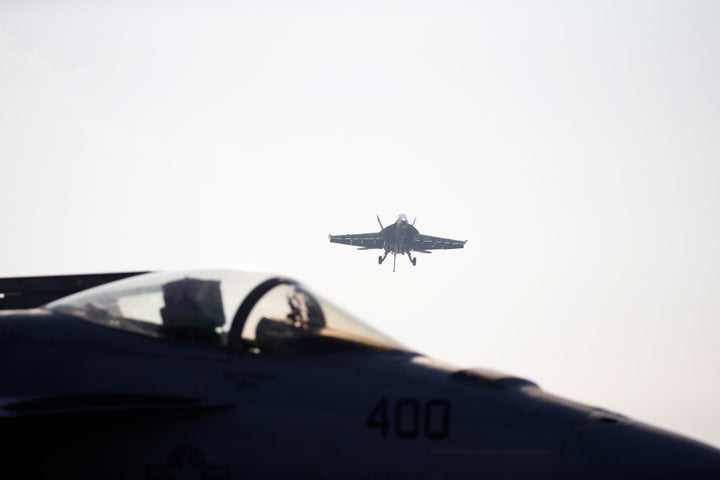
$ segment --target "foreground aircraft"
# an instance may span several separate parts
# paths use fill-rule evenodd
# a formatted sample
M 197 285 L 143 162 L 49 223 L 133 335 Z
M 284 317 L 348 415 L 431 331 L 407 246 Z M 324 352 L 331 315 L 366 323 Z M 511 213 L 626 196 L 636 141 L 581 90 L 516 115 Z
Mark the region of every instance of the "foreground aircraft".
M 349 245 L 357 245 L 359 250 L 376 249 L 385 249 L 385 254 L 378 257 L 378 263 L 382 264 L 389 252 L 393 254 L 393 273 L 395 270 L 395 259 L 397 254 L 403 255 L 407 254 L 413 266 L 417 263 L 417 258 L 411 256 L 412 251 L 423 253 L 431 253 L 430 250 L 443 249 L 454 249 L 463 248 L 467 240 L 462 241 L 420 234 L 414 226 L 415 221 L 409 223 L 406 215 L 400 214 L 394 224 L 384 228 L 378 215 L 377 219 L 382 231 L 375 233 L 347 234 L 343 235 L 329 235 L 330 242 Z
M 547 393 L 530 380 L 483 369 L 461 369 L 432 359 L 411 350 L 357 320 L 296 281 L 265 272 L 227 269 L 168 272 L 0 279 L 0 310 L 0 333 L 0 477 L 5 478 L 141 479 L 160 480 L 188 478 L 225 479 L 581 479 L 720 479 L 720 450 L 597 407 L 585 405 Z M 39 308 L 19 309 L 51 299 Z

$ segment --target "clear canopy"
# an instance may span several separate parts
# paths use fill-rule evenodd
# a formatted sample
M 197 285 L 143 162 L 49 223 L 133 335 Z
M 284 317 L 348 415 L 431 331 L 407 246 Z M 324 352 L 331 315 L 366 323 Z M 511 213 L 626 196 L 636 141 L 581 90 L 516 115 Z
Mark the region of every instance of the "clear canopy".
M 383 349 L 404 349 L 401 345 L 311 292 L 296 281 L 261 271 L 225 269 L 153 273 L 140 275 L 86 290 L 50 303 L 45 308 L 110 327 L 159 338 L 165 338 L 239 350 L 258 352 L 307 352 L 340 351 L 372 348 Z

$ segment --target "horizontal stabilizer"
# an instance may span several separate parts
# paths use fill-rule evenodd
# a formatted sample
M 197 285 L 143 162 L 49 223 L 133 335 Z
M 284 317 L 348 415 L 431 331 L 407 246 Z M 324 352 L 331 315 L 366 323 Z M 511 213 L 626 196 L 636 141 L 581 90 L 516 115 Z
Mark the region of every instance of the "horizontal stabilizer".
M 147 272 L 121 272 L 117 273 L 89 274 L 0 278 L 0 310 L 35 308 L 55 300 L 86 289 Z

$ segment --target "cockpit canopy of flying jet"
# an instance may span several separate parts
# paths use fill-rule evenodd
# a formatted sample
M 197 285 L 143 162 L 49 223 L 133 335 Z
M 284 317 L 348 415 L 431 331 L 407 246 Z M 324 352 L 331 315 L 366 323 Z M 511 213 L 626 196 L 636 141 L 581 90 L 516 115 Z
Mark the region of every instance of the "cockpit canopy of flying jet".
M 149 336 L 189 342 L 210 347 L 253 352 L 323 352 L 369 350 L 404 350 L 403 346 L 360 321 L 291 279 L 275 276 L 267 272 L 224 269 L 142 274 L 80 292 L 45 305 L 49 310 L 109 327 Z

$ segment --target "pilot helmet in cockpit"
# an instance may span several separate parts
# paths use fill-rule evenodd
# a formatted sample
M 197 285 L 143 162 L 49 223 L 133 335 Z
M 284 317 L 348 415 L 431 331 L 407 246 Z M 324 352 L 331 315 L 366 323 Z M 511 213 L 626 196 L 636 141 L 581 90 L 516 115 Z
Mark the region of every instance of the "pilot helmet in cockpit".
M 303 289 L 296 286 L 290 295 L 288 295 L 288 303 L 290 310 L 286 318 L 296 327 L 300 327 L 306 329 L 315 329 L 325 327 L 325 319 L 321 308 L 315 298 Z

